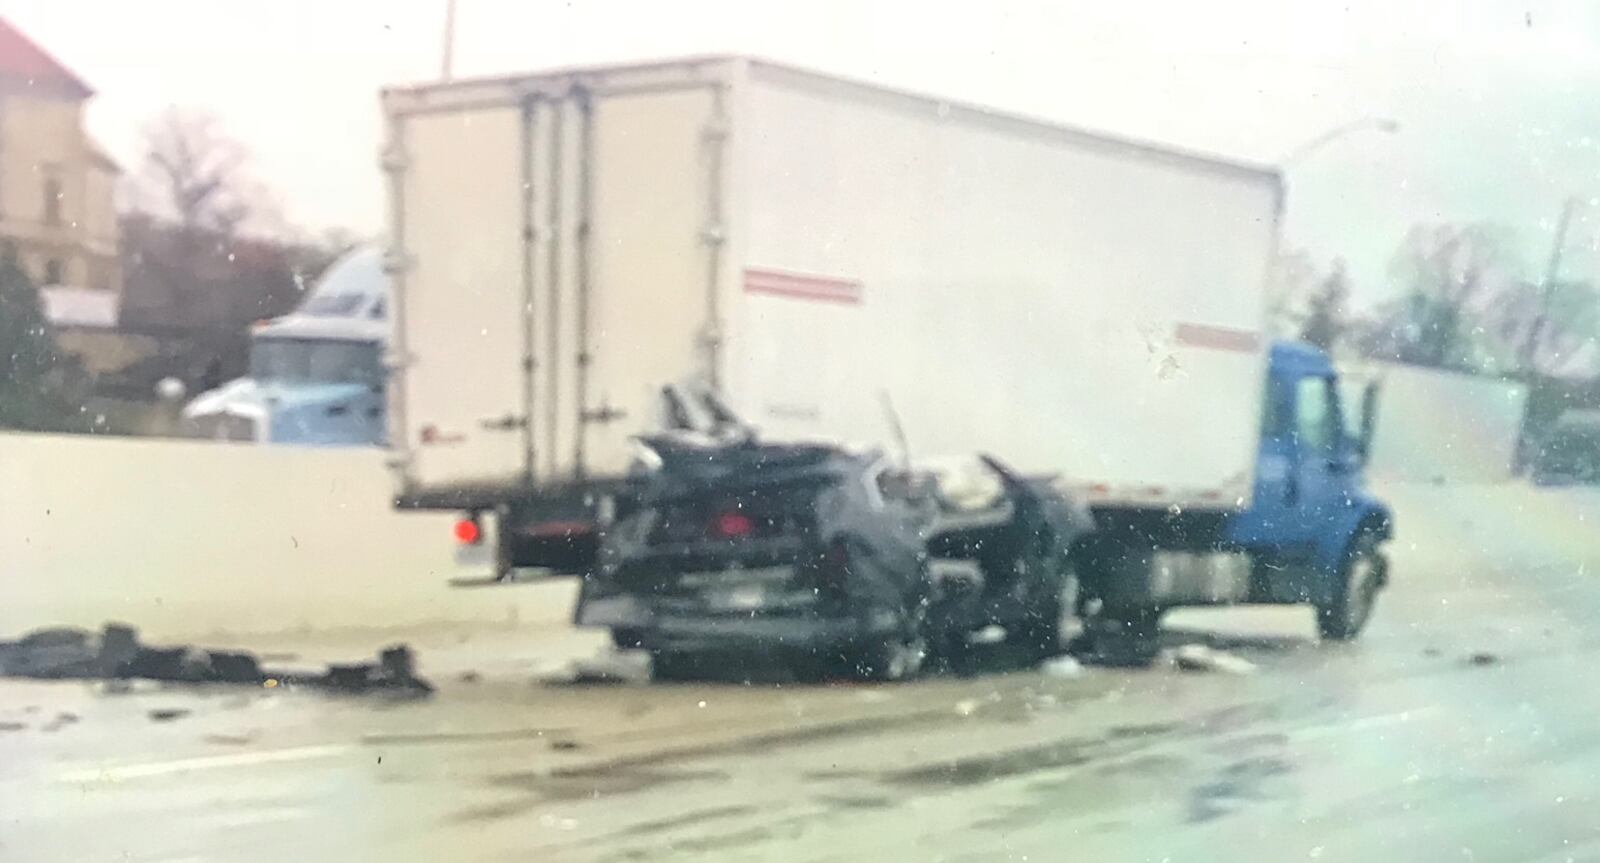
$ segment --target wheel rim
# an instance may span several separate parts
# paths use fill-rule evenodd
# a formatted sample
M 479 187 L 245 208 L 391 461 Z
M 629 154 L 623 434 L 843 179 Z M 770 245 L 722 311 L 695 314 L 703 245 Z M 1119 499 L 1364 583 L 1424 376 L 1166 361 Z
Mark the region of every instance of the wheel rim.
M 1352 631 L 1360 629 L 1369 617 L 1375 597 L 1377 584 L 1376 573 L 1376 563 L 1370 555 L 1363 554 L 1357 556 L 1351 563 L 1347 589 L 1349 600 L 1345 605 L 1345 615 L 1347 624 Z

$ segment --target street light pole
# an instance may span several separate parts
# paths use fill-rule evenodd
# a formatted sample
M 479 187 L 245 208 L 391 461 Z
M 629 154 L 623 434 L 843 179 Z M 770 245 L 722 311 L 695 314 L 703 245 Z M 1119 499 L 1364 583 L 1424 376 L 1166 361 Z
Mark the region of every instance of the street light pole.
M 1369 128 L 1391 135 L 1401 130 L 1399 122 L 1390 118 L 1376 117 L 1363 117 L 1330 128 L 1306 140 L 1288 152 L 1277 161 L 1280 173 L 1324 147 L 1351 133 Z M 1273 304 L 1278 307 L 1269 326 L 1277 327 L 1287 307 L 1289 286 L 1283 284 L 1283 274 L 1284 250 L 1280 247 L 1275 251 L 1273 266 L 1274 273 L 1269 284 Z
M 1559 279 L 1561 263 L 1572 218 L 1579 202 L 1577 198 L 1569 197 L 1565 201 L 1554 232 L 1551 250 L 1542 282 L 1539 306 L 1521 351 L 1520 364 L 1524 372 L 1533 374 L 1539 343 L 1547 326 L 1555 289 Z
M 1280 168 L 1286 168 L 1310 155 L 1325 146 L 1351 133 L 1369 128 L 1388 134 L 1392 134 L 1400 131 L 1400 124 L 1396 120 L 1380 117 L 1363 117 L 1331 128 L 1305 141 L 1291 150 L 1278 160 Z
M 445 19 L 443 33 L 443 42 L 441 66 L 441 80 L 447 82 L 453 79 L 453 62 L 456 8 L 456 0 L 446 0 Z

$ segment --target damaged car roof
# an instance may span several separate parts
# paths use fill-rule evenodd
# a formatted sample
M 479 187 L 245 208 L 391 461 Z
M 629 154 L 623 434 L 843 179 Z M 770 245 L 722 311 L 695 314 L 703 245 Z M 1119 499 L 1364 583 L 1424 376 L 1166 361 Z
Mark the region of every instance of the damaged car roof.
M 770 444 L 747 442 L 709 446 L 663 437 L 640 439 L 661 460 L 660 468 L 652 478 L 675 488 L 690 489 L 731 484 L 762 484 L 800 479 L 811 476 L 836 474 L 850 466 L 857 467 L 877 456 L 854 454 L 835 446 L 820 444 Z

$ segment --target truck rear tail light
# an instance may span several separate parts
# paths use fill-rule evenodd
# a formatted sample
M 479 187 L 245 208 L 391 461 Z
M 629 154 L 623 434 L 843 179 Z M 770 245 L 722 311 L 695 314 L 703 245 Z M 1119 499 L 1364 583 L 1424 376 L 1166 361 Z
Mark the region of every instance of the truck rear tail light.
M 475 516 L 460 518 L 453 527 L 453 535 L 461 545 L 474 545 L 480 542 L 482 538 L 481 528 Z

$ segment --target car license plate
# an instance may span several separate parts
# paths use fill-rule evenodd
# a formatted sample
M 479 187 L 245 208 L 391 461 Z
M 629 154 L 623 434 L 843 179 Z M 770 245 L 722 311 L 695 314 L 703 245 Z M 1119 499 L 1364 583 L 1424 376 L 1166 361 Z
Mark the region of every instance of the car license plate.
M 622 596 L 591 600 L 582 604 L 579 611 L 578 619 L 579 625 L 592 626 L 611 626 L 642 625 L 648 618 L 647 609 L 632 597 Z
M 766 605 L 766 589 L 760 585 L 741 585 L 736 587 L 716 592 L 710 599 L 712 606 L 720 610 L 733 611 L 749 611 L 759 609 Z

